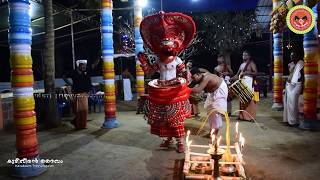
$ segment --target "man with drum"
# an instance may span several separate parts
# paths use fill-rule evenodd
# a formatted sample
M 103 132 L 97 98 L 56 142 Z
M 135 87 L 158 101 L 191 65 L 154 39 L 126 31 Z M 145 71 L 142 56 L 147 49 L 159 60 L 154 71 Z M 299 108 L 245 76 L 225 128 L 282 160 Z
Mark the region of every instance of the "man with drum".
M 232 79 L 233 80 L 241 79 L 243 83 L 247 86 L 249 90 L 253 92 L 254 91 L 253 87 L 254 83 L 254 78 L 257 72 L 257 68 L 255 63 L 254 62 L 251 58 L 250 52 L 246 50 L 244 51 L 243 52 L 243 63 L 241 64 L 239 69 L 237 73 Z M 239 115 L 238 120 L 254 121 L 252 120 L 256 118 L 256 103 L 253 98 L 252 100 L 247 103 L 242 103 L 240 100 L 240 110 L 244 110 L 239 113 Z
M 214 74 L 208 73 L 202 73 L 199 69 L 195 67 L 195 68 L 191 69 L 192 78 L 193 82 L 194 82 L 200 85 L 191 89 L 191 92 L 198 93 L 202 92 L 204 90 L 208 92 L 207 98 L 204 106 L 207 110 L 210 129 L 215 129 L 215 134 L 217 135 L 218 134 L 218 130 L 222 127 L 222 115 L 217 112 L 210 112 L 213 110 L 221 110 L 225 112 L 227 112 L 227 106 L 228 88 L 226 84 L 222 78 Z

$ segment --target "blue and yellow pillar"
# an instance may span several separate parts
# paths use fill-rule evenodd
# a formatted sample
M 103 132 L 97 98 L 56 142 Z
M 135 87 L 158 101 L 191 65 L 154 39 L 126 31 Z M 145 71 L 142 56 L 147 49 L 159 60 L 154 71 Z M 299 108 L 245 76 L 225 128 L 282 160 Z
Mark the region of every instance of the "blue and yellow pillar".
M 143 46 L 143 42 L 142 38 L 140 34 L 140 26 L 142 19 L 143 15 L 142 12 L 142 8 L 140 4 L 139 5 L 138 0 L 135 0 L 134 7 L 134 23 L 135 41 L 135 54 L 137 55 L 139 52 L 143 52 L 144 51 Z M 140 65 L 142 64 L 140 62 L 137 57 L 136 55 L 136 80 L 137 78 L 136 84 L 137 82 L 136 86 L 138 95 L 139 96 L 143 95 L 145 91 L 144 84 L 144 73 Z
M 105 116 L 105 120 L 101 128 L 114 128 L 118 126 L 118 122 L 116 118 L 116 105 L 115 84 L 115 80 L 114 63 L 113 58 L 114 54 L 113 41 L 113 20 L 112 13 L 113 5 L 112 0 L 102 0 L 101 30 L 102 48 L 103 69 L 104 91 L 105 95 L 104 100 Z
M 320 130 L 320 120 L 317 120 L 317 102 L 318 90 L 317 92 L 318 84 L 318 30 L 316 25 L 312 30 L 304 35 L 303 48 L 304 46 L 304 87 L 303 91 L 304 101 L 304 105 L 303 109 L 304 113 L 304 119 L 300 123 L 300 128 L 305 129 Z M 317 4 L 312 10 L 316 17 L 316 22 L 318 19 Z M 304 1 L 305 4 L 308 1 Z
M 283 32 L 273 33 L 273 48 L 274 66 L 274 70 L 273 89 L 273 101 L 272 110 L 279 111 L 283 110 L 283 94 L 282 96 L 283 88 Z M 273 9 L 275 9 L 280 5 L 280 1 L 278 0 L 273 0 Z
M 32 36 L 30 10 L 30 4 L 29 0 L 9 0 L 9 34 L 8 36 L 10 48 L 10 59 L 12 71 L 11 72 L 11 82 L 13 91 L 14 105 L 14 115 L 16 131 L 16 138 L 17 158 L 22 159 L 26 158 L 29 162 L 19 164 L 15 164 L 14 172 L 14 176 L 21 177 L 26 177 L 37 176 L 46 170 L 46 169 L 41 162 L 39 157 L 38 144 L 36 130 L 37 125 L 36 122 L 35 103 L 33 95 L 33 85 L 34 81 L 32 67 L 31 47 L 32 41 Z

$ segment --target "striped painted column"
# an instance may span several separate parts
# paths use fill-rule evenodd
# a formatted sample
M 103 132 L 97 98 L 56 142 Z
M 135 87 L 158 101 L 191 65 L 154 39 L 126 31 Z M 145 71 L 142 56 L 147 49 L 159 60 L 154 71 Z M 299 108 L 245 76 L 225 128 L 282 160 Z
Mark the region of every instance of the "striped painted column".
M 282 96 L 283 88 L 283 34 L 281 33 L 275 33 L 277 34 L 273 34 L 273 46 L 274 66 L 274 70 L 273 89 L 273 103 L 272 110 L 280 111 L 283 110 L 283 94 Z
M 24 167 L 20 166 L 15 166 L 14 175 L 20 177 L 25 177 L 36 176 L 45 171 L 44 166 L 40 163 L 37 138 L 36 133 L 36 114 L 34 110 L 35 106 L 35 103 L 33 95 L 33 85 L 34 81 L 32 67 L 31 47 L 32 39 L 32 32 L 30 24 L 31 19 L 30 14 L 30 4 L 29 0 L 9 0 L 9 34 L 8 36 L 10 48 L 10 58 L 12 71 L 11 72 L 11 79 L 14 101 L 14 116 L 16 128 L 16 138 L 17 158 L 21 159 L 26 158 L 31 161 L 28 163 L 23 163 L 20 165 L 25 165 Z
M 318 30 L 316 25 L 312 30 L 304 35 L 303 48 L 304 46 L 304 88 L 303 92 L 304 100 L 304 120 L 302 120 L 300 124 L 300 128 L 307 129 L 320 129 L 320 121 L 316 118 L 317 104 L 317 90 L 318 84 L 317 86 L 318 78 L 318 58 L 317 60 L 318 54 Z M 317 20 L 317 6 L 312 8 Z
M 283 110 L 283 97 L 282 93 L 283 89 L 283 34 L 281 33 L 274 33 L 273 36 L 273 48 L 274 66 L 274 70 L 273 89 L 273 103 L 272 110 L 279 111 Z M 278 0 L 273 0 L 273 9 L 274 9 L 280 5 L 280 1 Z
M 104 89 L 105 96 L 104 98 L 105 116 L 105 120 L 101 128 L 114 128 L 118 126 L 118 122 L 116 118 L 116 106 L 115 83 L 114 63 L 113 58 L 114 54 L 113 41 L 113 22 L 112 11 L 113 5 L 112 0 L 102 0 L 101 30 L 102 48 L 103 69 Z
M 135 53 L 138 54 L 139 52 L 143 52 L 143 41 L 140 34 L 140 24 L 142 20 L 142 7 L 138 5 L 140 4 L 137 2 L 140 0 L 135 0 L 134 13 L 134 17 L 135 43 Z M 137 85 L 136 83 L 137 92 L 139 96 L 143 95 L 145 91 L 144 84 L 144 73 L 140 65 L 140 63 L 136 55 L 136 73 Z
M 317 104 L 317 108 L 320 109 L 320 46 L 319 48 L 320 41 L 320 37 L 319 39 L 320 34 L 318 30 L 318 59 L 317 57 L 318 61 L 317 64 L 318 62 L 318 91 Z M 318 14 L 318 18 L 320 14 L 320 7 L 319 5 L 317 10 Z M 315 22 L 317 23 L 317 27 L 319 30 L 320 26 L 320 22 L 319 21 Z

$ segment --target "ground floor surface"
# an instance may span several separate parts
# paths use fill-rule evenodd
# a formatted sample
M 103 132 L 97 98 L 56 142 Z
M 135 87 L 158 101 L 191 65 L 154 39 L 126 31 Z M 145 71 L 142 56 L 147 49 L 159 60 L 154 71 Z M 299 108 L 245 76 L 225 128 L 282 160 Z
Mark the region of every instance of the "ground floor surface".
M 174 146 L 168 150 L 159 149 L 161 139 L 149 133 L 149 127 L 142 115 L 136 115 L 134 109 L 134 103 L 121 103 L 117 105 L 119 111 L 117 116 L 120 126 L 114 129 L 100 129 L 104 119 L 103 113 L 89 114 L 88 129 L 79 131 L 75 131 L 70 123 L 66 119 L 61 127 L 53 129 L 38 131 L 38 136 L 40 155 L 42 159 L 56 159 L 63 160 L 63 164 L 56 164 L 52 167 L 48 167 L 47 171 L 38 177 L 30 178 L 37 180 L 71 180 L 75 179 L 98 180 L 103 179 L 110 180 L 181 179 L 184 154 L 177 153 Z M 239 128 L 246 140 L 246 144 L 243 150 L 247 177 L 253 180 L 315 180 L 320 178 L 320 132 L 305 131 L 294 127 L 289 127 L 282 123 L 282 112 L 271 112 L 272 99 L 263 99 L 258 103 L 257 124 L 246 122 L 240 122 Z M 10 175 L 12 169 L 6 160 L 15 158 L 15 132 L 0 132 L 0 180 L 13 179 Z M 193 142 L 197 144 L 207 144 L 211 140 L 205 135 L 209 132 L 207 125 L 198 137 L 194 135 L 200 126 L 199 119 L 192 118 L 185 121 L 185 128 L 191 130 Z M 231 120 L 231 136 L 233 138 L 236 115 Z M 233 102 L 234 110 L 238 109 L 237 102 Z M 203 108 L 200 115 L 205 116 Z M 221 133 L 225 133 L 225 126 Z

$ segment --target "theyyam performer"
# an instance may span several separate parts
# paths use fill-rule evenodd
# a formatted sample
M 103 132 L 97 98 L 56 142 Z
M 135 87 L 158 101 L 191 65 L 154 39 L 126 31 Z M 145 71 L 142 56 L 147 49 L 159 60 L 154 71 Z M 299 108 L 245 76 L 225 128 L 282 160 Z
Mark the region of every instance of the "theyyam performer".
M 181 13 L 166 13 L 162 12 L 145 17 L 142 21 L 140 27 L 140 31 L 145 47 L 149 49 L 157 56 L 157 60 L 153 63 L 149 62 L 145 54 L 139 52 L 138 56 L 142 69 L 146 72 L 150 70 L 160 71 L 160 78 L 149 82 L 148 87 L 148 99 L 145 106 L 146 117 L 151 127 L 151 133 L 163 138 L 163 141 L 160 145 L 161 148 L 168 148 L 173 142 L 173 138 L 175 138 L 177 145 L 177 149 L 180 153 L 184 152 L 184 147 L 182 142 L 182 138 L 185 134 L 184 125 L 184 119 L 189 116 L 190 116 L 191 110 L 190 104 L 188 100 L 190 93 L 187 80 L 189 75 L 182 60 L 177 55 L 189 45 L 193 39 L 196 30 L 194 21 L 188 16 Z

